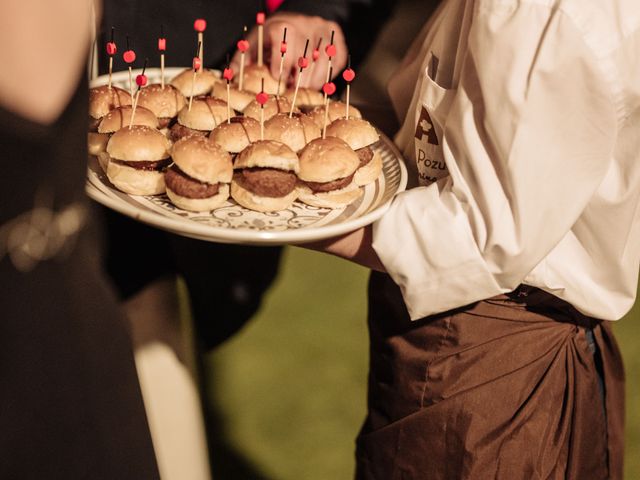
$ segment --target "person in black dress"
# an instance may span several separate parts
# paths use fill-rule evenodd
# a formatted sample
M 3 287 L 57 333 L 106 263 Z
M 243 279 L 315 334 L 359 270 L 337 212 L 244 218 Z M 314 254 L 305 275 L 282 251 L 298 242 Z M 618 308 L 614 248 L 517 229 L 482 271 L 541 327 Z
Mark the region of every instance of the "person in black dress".
M 7 0 L 0 18 L 0 65 L 0 144 L 2 148 L 0 183 L 0 447 L 0 479 L 155 479 L 159 477 L 123 315 L 101 272 L 100 247 L 90 205 L 84 193 L 87 154 L 86 149 L 88 90 L 84 69 L 89 44 L 90 2 L 75 0 L 25 2 Z

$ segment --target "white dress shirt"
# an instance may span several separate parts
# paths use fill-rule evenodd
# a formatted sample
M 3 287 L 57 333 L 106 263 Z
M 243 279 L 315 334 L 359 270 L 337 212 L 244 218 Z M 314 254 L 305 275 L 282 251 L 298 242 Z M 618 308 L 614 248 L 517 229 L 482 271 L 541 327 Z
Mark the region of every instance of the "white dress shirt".
M 522 283 L 543 289 L 571 303 L 583 313 L 600 319 L 617 320 L 632 307 L 636 293 L 640 260 L 640 2 L 634 0 L 445 0 L 412 48 L 400 72 L 390 81 L 389 92 L 404 123 L 395 140 L 412 166 L 414 187 L 397 196 L 388 212 L 373 227 L 373 246 L 385 267 L 401 289 L 412 320 L 511 291 Z

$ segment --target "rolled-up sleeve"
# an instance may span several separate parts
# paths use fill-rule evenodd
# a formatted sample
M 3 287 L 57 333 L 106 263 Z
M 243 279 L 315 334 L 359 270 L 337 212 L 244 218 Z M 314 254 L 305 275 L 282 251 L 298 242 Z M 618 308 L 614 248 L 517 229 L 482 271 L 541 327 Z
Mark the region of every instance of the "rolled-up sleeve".
M 526 276 L 569 232 L 603 179 L 612 158 L 617 125 L 617 115 L 610 87 L 603 74 L 604 66 L 585 41 L 584 33 L 560 10 L 538 5 L 524 5 L 511 12 L 478 12 L 469 33 L 469 46 L 459 63 L 460 72 L 440 141 L 450 175 L 431 185 L 408 190 L 397 196 L 388 212 L 373 226 L 373 246 L 390 275 L 400 287 L 412 319 L 458 307 L 514 289 Z

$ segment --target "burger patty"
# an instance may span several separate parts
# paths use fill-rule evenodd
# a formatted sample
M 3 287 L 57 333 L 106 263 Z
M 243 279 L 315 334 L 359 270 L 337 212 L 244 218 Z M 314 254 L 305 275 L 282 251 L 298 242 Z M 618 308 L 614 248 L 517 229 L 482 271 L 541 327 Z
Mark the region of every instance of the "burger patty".
M 333 181 L 321 183 L 317 182 L 304 182 L 314 193 L 319 193 L 328 192 L 346 187 L 352 182 L 355 172 L 347 177 L 340 178 Z
M 219 183 L 213 184 L 199 181 L 189 176 L 181 170 L 174 163 L 165 173 L 165 181 L 167 188 L 179 195 L 187 198 L 196 199 L 202 199 L 211 197 L 217 194 L 219 190 Z
M 182 125 L 176 122 L 171 128 L 170 131 L 171 141 L 175 142 L 182 138 L 189 136 L 197 135 L 201 136 L 205 136 L 210 132 L 200 130 L 192 129 L 188 127 Z
M 172 117 L 159 117 L 158 120 L 159 124 L 158 129 L 160 129 L 167 128 L 171 123 L 173 119 Z
M 287 195 L 293 191 L 296 185 L 297 177 L 294 172 L 268 168 L 253 167 L 242 169 L 234 175 L 235 179 L 246 189 L 258 195 L 266 197 L 282 197 Z
M 91 132 L 98 132 L 98 128 L 102 118 L 95 118 L 89 115 L 88 118 L 88 131 Z
M 374 155 L 373 151 L 369 146 L 356 150 L 360 163 L 358 168 L 362 167 L 368 164 L 372 159 Z
M 112 162 L 129 167 L 139 170 L 152 171 L 162 171 L 172 163 L 172 159 L 170 157 L 165 159 L 154 161 L 128 161 L 116 159 L 111 159 Z

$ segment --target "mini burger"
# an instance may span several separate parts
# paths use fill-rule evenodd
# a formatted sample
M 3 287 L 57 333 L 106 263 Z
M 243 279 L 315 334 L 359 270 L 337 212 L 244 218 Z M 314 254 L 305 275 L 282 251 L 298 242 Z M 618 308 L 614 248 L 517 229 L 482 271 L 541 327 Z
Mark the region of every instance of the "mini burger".
M 135 125 L 130 128 L 124 127 L 113 134 L 109 140 L 107 147 L 109 158 L 107 170 L 107 176 L 113 185 L 126 193 L 134 195 L 157 195 L 165 192 L 164 170 L 172 163 L 169 151 L 170 142 L 159 130 L 146 126 Z
M 236 85 L 231 85 L 229 91 L 229 104 L 231 108 L 237 111 L 242 112 L 251 102 L 255 100 L 255 94 L 247 90 L 239 91 Z M 214 83 L 212 94 L 213 97 L 227 101 L 227 94 L 226 81 Z
M 382 171 L 382 159 L 380 153 L 372 149 L 371 146 L 379 141 L 379 135 L 375 128 L 366 120 L 354 118 L 344 118 L 333 121 L 327 128 L 326 135 L 339 138 L 346 142 L 358 155 L 360 161 L 360 165 L 354 176 L 354 180 L 357 185 L 362 186 L 369 184 L 376 180 Z
M 211 133 L 209 137 L 211 141 L 216 143 L 229 153 L 235 154 L 240 152 L 252 143 L 260 139 L 260 125 L 258 121 L 252 118 L 243 116 L 231 118 L 230 122 L 225 121 L 219 124 Z
M 335 209 L 344 207 L 354 201 L 362 195 L 362 190 L 354 183 L 354 175 L 360 163 L 357 154 L 343 141 L 335 137 L 326 137 L 325 139 L 319 138 L 312 141 L 300 152 L 300 164 L 298 192 L 298 199 L 306 204 L 318 207 Z
M 218 125 L 228 119 L 228 111 L 226 102 L 222 100 L 209 97 L 204 97 L 197 99 L 193 99 L 191 109 L 188 108 L 188 104 L 183 107 L 178 114 L 177 121 L 170 129 L 170 138 L 174 142 L 184 137 L 194 135 L 206 136 Z
M 172 150 L 173 165 L 165 172 L 166 194 L 174 205 L 185 210 L 200 212 L 212 210 L 222 205 L 228 199 L 230 190 L 229 185 L 233 175 L 232 157 L 218 145 L 201 136 L 184 137 L 174 144 Z
M 194 71 L 191 69 L 186 69 L 172 79 L 170 83 L 175 87 L 186 97 L 193 95 L 194 97 L 209 94 L 212 90 L 215 83 L 220 80 L 220 76 L 213 71 L 207 69 L 203 69 L 195 74 L 195 83 L 194 80 Z
M 106 148 L 108 141 L 112 134 L 124 127 L 128 127 L 130 123 L 133 109 L 132 106 L 125 106 L 123 107 L 118 107 L 112 110 L 103 117 L 98 127 L 98 131 L 95 135 L 103 137 L 104 149 Z M 137 107 L 133 120 L 133 125 L 143 125 L 156 129 L 158 126 L 158 119 L 152 112 L 145 108 L 141 107 Z M 109 156 L 104 150 L 97 153 L 99 162 L 102 168 L 106 171 Z
M 314 122 L 305 115 L 301 114 L 293 114 L 290 118 L 288 113 L 279 113 L 270 118 L 265 124 L 264 129 L 264 135 L 266 139 L 272 140 L 283 143 L 296 152 L 301 150 L 312 140 L 320 137 L 321 131 Z
M 264 105 L 264 121 L 267 121 L 275 115 L 281 113 L 289 113 L 291 109 L 291 104 L 289 100 L 284 97 L 278 97 L 270 95 L 267 101 Z M 261 107 L 260 103 L 254 99 L 243 111 L 244 115 L 255 119 L 259 121 L 261 113 L 260 114 Z M 294 113 L 301 113 L 298 109 L 294 107 Z
M 179 112 L 185 106 L 185 97 L 176 87 L 166 84 L 163 89 L 160 84 L 152 84 L 140 90 L 140 96 L 138 102 L 138 106 L 145 107 L 155 114 L 159 122 L 158 129 L 163 129 L 168 128 Z
M 286 91 L 286 86 L 284 80 L 280 85 L 280 91 L 278 92 L 278 79 L 272 76 L 269 68 L 265 65 L 260 66 L 255 63 L 244 68 L 244 73 L 243 88 L 255 94 L 263 91 L 262 86 L 262 81 L 264 78 L 264 92 L 274 95 L 278 93 L 282 95 Z M 239 82 L 239 75 L 234 80 Z
M 237 203 L 246 208 L 257 211 L 264 212 L 279 211 L 290 207 L 296 199 L 297 194 L 296 187 L 299 164 L 297 155 L 284 144 L 268 140 L 260 140 L 250 145 L 241 152 L 236 158 L 234 166 L 234 176 L 231 185 L 231 196 Z
M 324 105 L 324 95 L 319 91 L 307 88 L 299 88 L 296 99 L 296 105 L 299 105 L 303 111 L 310 111 L 315 107 Z M 290 88 L 283 96 L 292 102 L 296 91 Z
M 329 105 L 329 109 L 327 119 L 328 124 L 340 118 L 346 118 L 346 104 L 339 101 L 332 102 Z M 311 119 L 322 129 L 324 125 L 325 113 L 325 106 L 316 106 L 308 114 Z M 349 110 L 349 117 L 358 118 L 362 118 L 361 112 L 351 104 Z
M 103 116 L 113 109 L 119 107 L 126 105 L 131 105 L 131 97 L 129 93 L 117 87 L 104 85 L 104 86 L 89 89 L 89 123 L 88 146 L 90 154 L 95 155 L 105 150 L 108 138 L 98 135 L 98 127 Z

